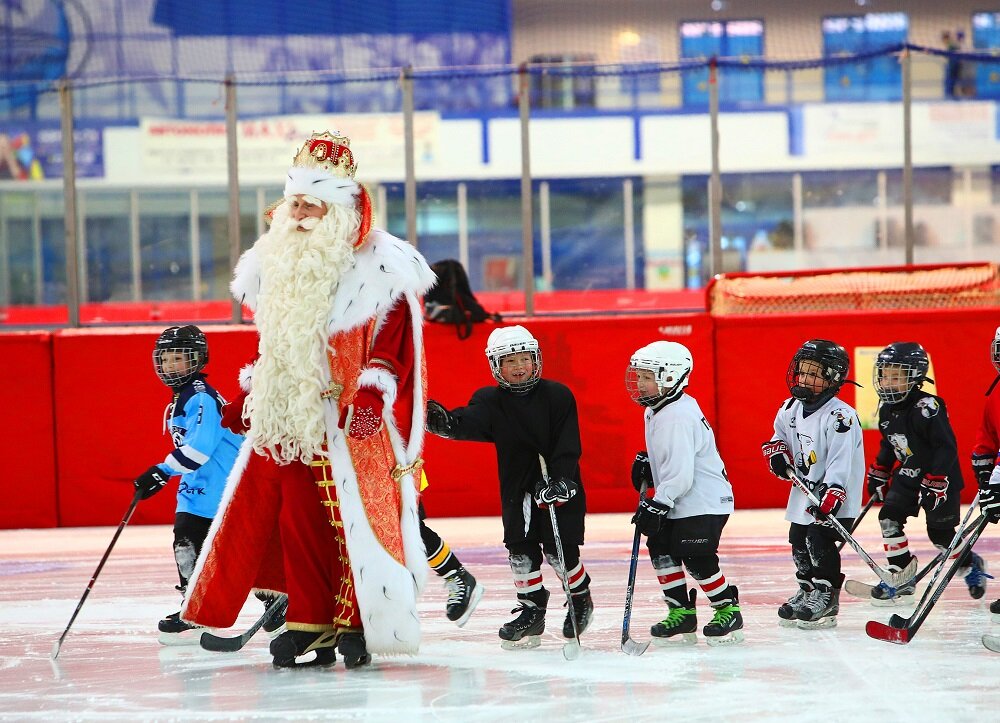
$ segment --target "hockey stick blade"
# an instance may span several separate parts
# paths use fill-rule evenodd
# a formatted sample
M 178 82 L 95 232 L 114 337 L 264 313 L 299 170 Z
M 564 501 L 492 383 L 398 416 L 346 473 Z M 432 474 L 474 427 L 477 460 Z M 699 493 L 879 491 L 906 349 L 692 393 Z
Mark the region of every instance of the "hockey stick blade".
M 646 651 L 650 644 L 648 641 L 640 643 L 630 638 L 622 641 L 621 650 L 631 656 L 641 656 Z
M 865 629 L 868 636 L 874 639 L 897 644 L 904 645 L 910 642 L 910 633 L 908 628 L 898 628 L 876 621 L 868 621 Z
M 1000 653 L 1000 635 L 996 635 L 984 634 L 982 637 L 982 643 L 989 651 Z
M 888 623 L 891 627 L 900 629 L 905 628 L 910 624 L 910 618 L 905 618 L 897 614 L 891 615 Z
M 202 633 L 200 640 L 200 645 L 203 649 L 215 652 L 236 652 L 243 648 L 256 633 L 266 624 L 273 620 L 287 609 L 287 595 L 281 595 L 271 602 L 261 617 L 245 632 L 240 635 L 232 637 L 217 636 L 209 632 Z

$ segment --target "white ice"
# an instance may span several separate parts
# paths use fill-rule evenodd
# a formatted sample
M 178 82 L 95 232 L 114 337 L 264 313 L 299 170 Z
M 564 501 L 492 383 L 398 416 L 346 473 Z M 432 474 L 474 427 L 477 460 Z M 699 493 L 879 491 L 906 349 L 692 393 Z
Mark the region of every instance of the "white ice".
M 65 627 L 114 531 L 110 528 L 0 531 L 0 718 L 7 720 L 219 720 L 327 719 L 421 721 L 535 721 L 702 720 L 753 721 L 772 720 L 987 721 L 1000 719 L 1000 656 L 981 647 L 981 634 L 1000 630 L 990 622 L 987 604 L 1000 595 L 1000 584 L 993 585 L 981 601 L 971 600 L 961 579 L 956 579 L 911 643 L 902 647 L 867 638 L 863 628 L 868 619 L 887 621 L 892 611 L 843 596 L 838 628 L 815 631 L 778 628 L 775 609 L 794 590 L 793 570 L 780 511 L 737 511 L 723 535 L 722 564 L 727 578 L 739 586 L 747 640 L 739 646 L 709 648 L 701 638 L 695 647 L 664 649 L 651 646 L 643 657 L 627 657 L 619 649 L 632 529 L 625 515 L 588 515 L 584 563 L 593 578 L 596 614 L 578 661 L 563 660 L 560 634 L 564 612 L 558 580 L 549 567 L 542 570 L 552 595 L 543 646 L 531 651 L 501 651 L 496 629 L 511 616 L 514 593 L 497 518 L 430 520 L 488 591 L 466 627 L 459 629 L 443 617 L 445 590 L 433 574 L 420 604 L 425 642 L 413 658 L 377 658 L 369 669 L 273 670 L 264 632 L 235 654 L 210 653 L 197 647 L 162 647 L 155 636 L 157 619 L 178 609 L 169 526 L 127 527 L 64 644 L 57 663 L 50 661 L 51 647 Z M 666 613 L 647 556 L 641 560 L 632 628 L 636 640 L 647 640 L 649 627 Z M 920 519 L 910 524 L 911 545 L 924 563 L 933 556 Z M 873 554 L 880 550 L 875 514 L 863 522 L 858 540 Z M 871 582 L 874 576 L 849 548 L 843 554 L 847 576 Z M 991 526 L 976 548 L 988 562 L 997 559 L 999 545 Z M 251 598 L 237 624 L 248 627 L 260 612 L 260 604 Z M 700 594 L 699 624 L 707 623 L 711 614 Z

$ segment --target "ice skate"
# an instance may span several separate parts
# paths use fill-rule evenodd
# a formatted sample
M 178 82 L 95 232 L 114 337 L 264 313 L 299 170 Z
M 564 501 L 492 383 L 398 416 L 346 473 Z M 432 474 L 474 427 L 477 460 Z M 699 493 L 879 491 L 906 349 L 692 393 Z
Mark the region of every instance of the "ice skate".
M 261 626 L 271 639 L 275 638 L 286 631 L 285 620 L 285 611 L 282 611 Z M 266 611 L 277 598 L 277 596 L 271 593 L 259 591 L 254 593 L 255 597 L 261 601 Z
M 455 571 L 445 575 L 445 585 L 448 592 L 448 598 L 446 604 L 446 615 L 449 620 L 456 623 L 460 627 L 464 626 L 480 601 L 484 592 L 484 588 L 464 567 L 460 567 Z
M 965 572 L 964 577 L 965 582 L 968 587 L 970 596 L 974 599 L 980 599 L 985 595 L 987 580 L 993 577 L 986 572 L 986 563 L 977 553 L 971 552 L 971 563 L 970 567 L 960 571 Z
M 689 645 L 696 644 L 697 640 L 696 632 L 697 628 L 697 623 L 695 603 L 696 591 L 692 589 L 689 594 L 689 605 L 683 607 L 670 599 L 666 600 L 669 610 L 668 617 L 651 627 L 650 632 L 654 643 L 659 646 L 682 645 Z
M 161 644 L 170 646 L 185 645 L 198 645 L 202 633 L 208 631 L 208 628 L 187 623 L 180 619 L 180 613 L 176 612 L 167 616 L 158 623 L 159 634 L 158 639 Z
M 804 604 L 797 614 L 799 628 L 807 629 L 831 628 L 836 626 L 839 609 L 839 600 L 840 590 L 831 586 L 827 583 L 817 582 Z
M 991 621 L 995 623 L 1000 623 L 1000 598 L 990 604 L 989 608 L 991 615 Z
M 589 589 L 580 593 L 573 593 L 573 611 L 575 615 L 577 635 L 582 635 L 589 626 L 593 617 L 594 607 Z M 564 638 L 570 639 L 574 637 L 572 620 L 569 612 L 567 612 L 562 631 Z
M 811 582 L 800 582 L 800 586 L 799 590 L 778 608 L 779 626 L 784 627 L 798 627 L 798 612 L 802 610 L 809 595 L 813 588 Z
M 531 594 L 535 599 L 521 599 L 518 607 L 510 612 L 519 612 L 518 617 L 502 626 L 499 631 L 499 636 L 502 640 L 501 647 L 506 650 L 530 649 L 540 646 L 540 637 L 545 628 L 545 615 L 549 592 L 543 588 L 540 592 L 545 595 Z
M 738 597 L 738 589 L 734 586 L 730 586 L 731 594 L 731 599 L 723 600 L 718 603 L 712 603 L 714 614 L 712 619 L 703 629 L 707 644 L 713 646 L 736 644 L 744 641 L 743 622 Z
M 269 647 L 275 668 L 297 668 L 333 665 L 337 659 L 334 648 L 335 636 L 333 631 L 316 632 L 296 630 L 288 630 L 272 640 Z
M 345 665 L 347 669 L 351 669 L 364 666 L 370 664 L 372 659 L 367 650 L 366 643 L 363 633 L 359 631 L 342 632 L 337 639 L 337 648 L 344 660 Z

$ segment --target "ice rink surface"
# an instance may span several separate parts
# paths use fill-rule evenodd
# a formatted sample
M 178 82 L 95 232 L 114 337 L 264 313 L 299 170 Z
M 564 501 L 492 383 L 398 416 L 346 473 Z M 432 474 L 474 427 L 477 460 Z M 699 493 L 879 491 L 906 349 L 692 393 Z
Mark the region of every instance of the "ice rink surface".
M 983 600 L 972 601 L 962 580 L 956 579 L 910 645 L 899 646 L 869 639 L 863 631 L 867 619 L 886 621 L 894 610 L 908 616 L 910 608 L 877 608 L 843 596 L 838 628 L 814 631 L 779 628 L 775 610 L 794 590 L 793 570 L 780 511 L 737 511 L 723 535 L 723 573 L 740 588 L 747 641 L 738 646 L 709 648 L 700 635 L 697 646 L 666 649 L 653 646 L 641 657 L 627 657 L 619 648 L 632 528 L 626 515 L 588 515 L 583 561 L 592 576 L 596 613 L 579 659 L 568 663 L 561 654 L 562 596 L 557 576 L 545 566 L 545 585 L 553 592 L 542 647 L 528 651 L 501 651 L 496 629 L 511 616 L 515 597 L 498 518 L 429 520 L 488 591 L 466 627 L 460 629 L 443 617 L 445 590 L 432 573 L 420 604 L 424 637 L 419 655 L 409 658 L 377 658 L 368 669 L 274 670 L 263 631 L 238 653 L 211 653 L 195 647 L 163 647 L 157 642 L 156 621 L 179 608 L 169 526 L 127 527 L 54 663 L 49 657 L 112 535 L 113 528 L 0 531 L 0 720 L 231 720 L 514 721 L 724 720 L 729 721 L 1000 721 L 1000 656 L 981 647 L 980 635 L 1000 632 L 990 621 L 986 604 L 1000 596 L 1000 584 L 992 584 Z M 648 628 L 666 613 L 648 558 L 642 556 L 632 621 L 633 638 L 648 641 Z M 1000 528 L 989 527 L 976 547 L 988 563 L 1000 571 Z M 863 522 L 858 538 L 877 560 L 882 560 L 874 512 Z M 933 557 L 920 519 L 908 525 L 912 547 L 924 563 Z M 847 576 L 872 582 L 871 572 L 848 547 L 843 554 Z M 251 598 L 239 619 L 240 633 L 259 615 L 261 604 Z M 699 626 L 712 617 L 704 596 L 699 594 Z

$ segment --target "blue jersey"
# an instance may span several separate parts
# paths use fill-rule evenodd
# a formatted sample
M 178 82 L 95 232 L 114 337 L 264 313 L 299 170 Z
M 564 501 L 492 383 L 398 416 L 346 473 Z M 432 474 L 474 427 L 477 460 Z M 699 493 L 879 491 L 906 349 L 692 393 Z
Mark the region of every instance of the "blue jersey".
M 227 477 L 233 465 L 243 438 L 221 426 L 221 408 L 226 403 L 219 393 L 199 376 L 178 389 L 165 414 L 175 448 L 158 467 L 168 475 L 180 475 L 176 511 L 213 519 L 218 508 Z

